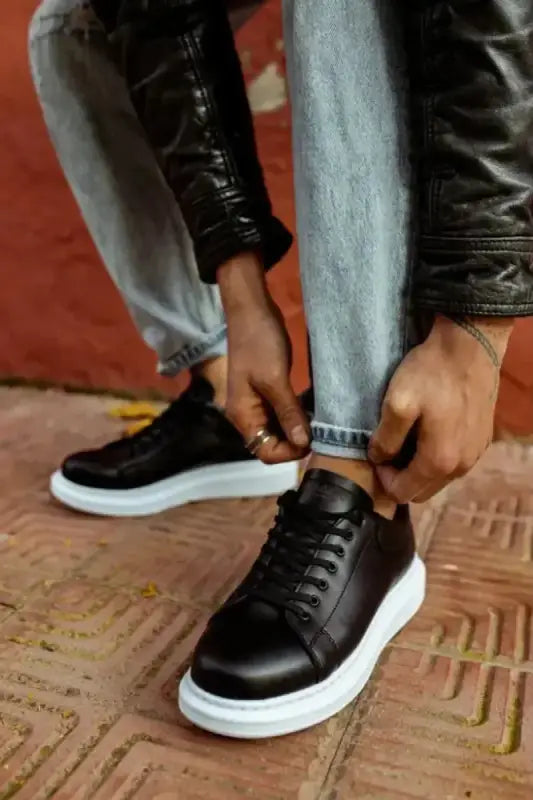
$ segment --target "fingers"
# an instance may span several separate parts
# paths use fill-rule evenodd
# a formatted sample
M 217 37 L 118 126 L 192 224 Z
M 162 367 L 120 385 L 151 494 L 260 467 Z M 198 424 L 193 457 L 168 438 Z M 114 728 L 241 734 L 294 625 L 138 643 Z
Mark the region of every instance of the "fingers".
M 450 482 L 453 478 L 448 478 L 444 481 L 440 480 L 430 483 L 422 493 L 413 498 L 412 502 L 417 503 L 423 503 L 429 501 L 433 497 L 442 491 Z
M 427 500 L 456 478 L 467 473 L 485 450 L 492 429 L 494 406 L 492 394 L 487 391 L 487 372 L 473 367 L 463 353 L 464 347 L 450 340 L 448 333 L 440 331 L 435 321 L 434 330 L 438 332 L 428 337 L 424 343 L 410 351 L 398 368 L 391 381 L 383 403 L 381 420 L 370 442 L 369 457 L 374 464 L 387 494 L 398 503 Z M 491 385 L 495 376 L 490 372 Z
M 243 436 L 245 442 L 251 441 L 261 430 L 265 430 L 269 435 L 268 439 L 254 454 L 265 463 L 270 464 L 282 463 L 300 459 L 305 455 L 306 448 L 298 447 L 272 431 L 269 416 L 269 409 L 261 395 L 247 382 L 230 388 L 226 413 L 228 417 Z
M 415 458 L 406 470 L 398 470 L 390 466 L 379 466 L 376 468 L 379 479 L 386 493 L 394 500 L 398 503 L 402 504 L 410 502 L 419 494 L 425 491 L 433 481 L 430 477 L 425 475 L 420 472 Z
M 308 418 L 294 392 L 288 379 L 277 382 L 265 388 L 264 393 L 265 398 L 271 406 L 282 429 L 288 441 L 297 448 L 306 449 L 310 443 L 310 435 Z
M 264 445 L 260 448 L 256 454 L 260 460 L 267 464 L 276 464 L 299 460 L 305 456 L 305 451 L 301 449 L 297 449 L 287 441 L 280 441 L 277 437 L 273 437 Z
M 397 470 L 388 465 L 377 466 L 377 472 L 386 492 L 399 503 L 419 502 L 432 496 L 461 473 L 460 458 L 451 434 L 441 424 L 440 428 L 430 421 L 425 420 L 420 429 L 415 456 L 405 469 Z
M 376 465 L 392 461 L 400 453 L 409 432 L 419 417 L 420 410 L 415 398 L 408 392 L 395 387 L 392 383 L 383 401 L 381 420 L 370 442 L 369 449 L 369 458 Z
M 443 423 L 438 426 L 434 420 L 423 423 L 417 443 L 416 453 L 413 459 L 405 469 L 399 470 L 387 464 L 376 466 L 378 476 L 387 494 L 398 503 L 414 502 L 419 503 L 425 502 L 440 492 L 452 481 L 467 474 L 477 462 L 483 449 L 467 452 L 462 452 L 462 438 L 455 437 L 452 430 Z

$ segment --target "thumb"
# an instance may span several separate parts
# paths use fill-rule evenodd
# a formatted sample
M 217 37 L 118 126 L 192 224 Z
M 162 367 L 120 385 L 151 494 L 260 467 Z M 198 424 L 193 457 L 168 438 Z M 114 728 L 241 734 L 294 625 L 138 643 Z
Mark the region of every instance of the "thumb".
M 382 486 L 386 493 L 392 496 L 392 491 L 395 483 L 399 475 L 399 471 L 393 467 L 388 465 L 380 465 L 376 467 L 377 475 Z
M 280 382 L 266 391 L 265 396 L 274 411 L 278 421 L 288 441 L 299 448 L 307 448 L 310 443 L 310 436 L 308 419 L 288 379 L 286 381 Z
M 386 395 L 383 404 L 380 422 L 370 441 L 369 450 L 369 458 L 376 464 L 382 464 L 393 460 L 400 452 L 408 435 L 419 416 L 420 411 L 417 399 L 412 397 L 409 393 L 397 391 L 393 387 Z

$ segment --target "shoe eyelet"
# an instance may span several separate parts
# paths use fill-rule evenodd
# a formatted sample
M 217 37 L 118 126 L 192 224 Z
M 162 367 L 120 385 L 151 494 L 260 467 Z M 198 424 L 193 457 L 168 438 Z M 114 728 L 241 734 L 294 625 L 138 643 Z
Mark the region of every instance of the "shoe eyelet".
M 348 542 L 352 542 L 354 538 L 354 534 L 353 531 L 348 531 L 346 534 L 346 541 Z
M 329 562 L 327 568 L 328 572 L 331 574 L 336 574 L 338 571 L 338 566 L 333 562 Z
M 300 614 L 300 620 L 305 623 L 306 623 L 310 622 L 311 618 L 311 614 L 307 612 L 304 612 Z
M 339 558 L 343 558 L 344 557 L 346 553 L 344 548 L 341 546 L 337 548 L 336 553 Z
M 311 598 L 310 602 L 312 607 L 316 607 L 315 608 L 319 606 L 321 601 L 319 597 L 315 595 L 314 594 Z
M 323 579 L 321 579 L 318 585 L 318 587 L 321 591 L 325 592 L 329 588 L 329 584 L 327 580 Z

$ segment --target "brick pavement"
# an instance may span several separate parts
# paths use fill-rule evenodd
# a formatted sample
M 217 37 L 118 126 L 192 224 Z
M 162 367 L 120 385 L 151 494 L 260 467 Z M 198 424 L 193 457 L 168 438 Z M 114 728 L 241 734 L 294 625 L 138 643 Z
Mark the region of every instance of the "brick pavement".
M 175 678 L 182 673 L 205 618 L 242 574 L 255 553 L 275 508 L 271 501 L 232 501 L 200 504 L 142 520 L 100 520 L 71 513 L 53 504 L 46 491 L 49 473 L 67 451 L 104 441 L 121 428 L 105 414 L 112 399 L 0 388 L 0 475 L 4 486 L 0 502 L 0 800 L 199 800 L 389 800 L 530 799 L 533 795 L 533 723 L 525 711 L 533 700 L 530 601 L 533 571 L 533 452 L 514 444 L 497 444 L 473 475 L 452 489 L 447 497 L 417 512 L 417 532 L 429 571 L 429 590 L 424 609 L 388 650 L 360 701 L 327 723 L 302 734 L 260 743 L 227 741 L 198 732 L 180 718 L 175 701 Z

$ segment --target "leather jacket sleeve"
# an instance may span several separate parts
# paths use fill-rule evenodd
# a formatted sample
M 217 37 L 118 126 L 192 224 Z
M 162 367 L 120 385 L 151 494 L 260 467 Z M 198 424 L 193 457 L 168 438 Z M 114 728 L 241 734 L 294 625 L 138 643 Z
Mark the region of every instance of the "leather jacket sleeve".
M 409 0 L 407 5 L 408 33 L 407 39 L 414 104 L 415 153 L 419 156 L 419 255 L 413 281 L 414 301 L 418 307 L 446 313 L 517 316 L 533 314 L 533 4 L 528 0 Z
M 200 275 L 205 282 L 216 282 L 216 269 L 228 259 L 245 251 L 258 250 L 267 269 L 281 259 L 292 243 L 292 236 L 273 214 L 257 153 L 252 118 L 241 68 L 226 10 L 223 0 L 92 0 L 94 8 L 117 46 L 123 72 L 134 105 L 149 140 L 157 154 L 163 173 L 178 202 L 194 244 Z

